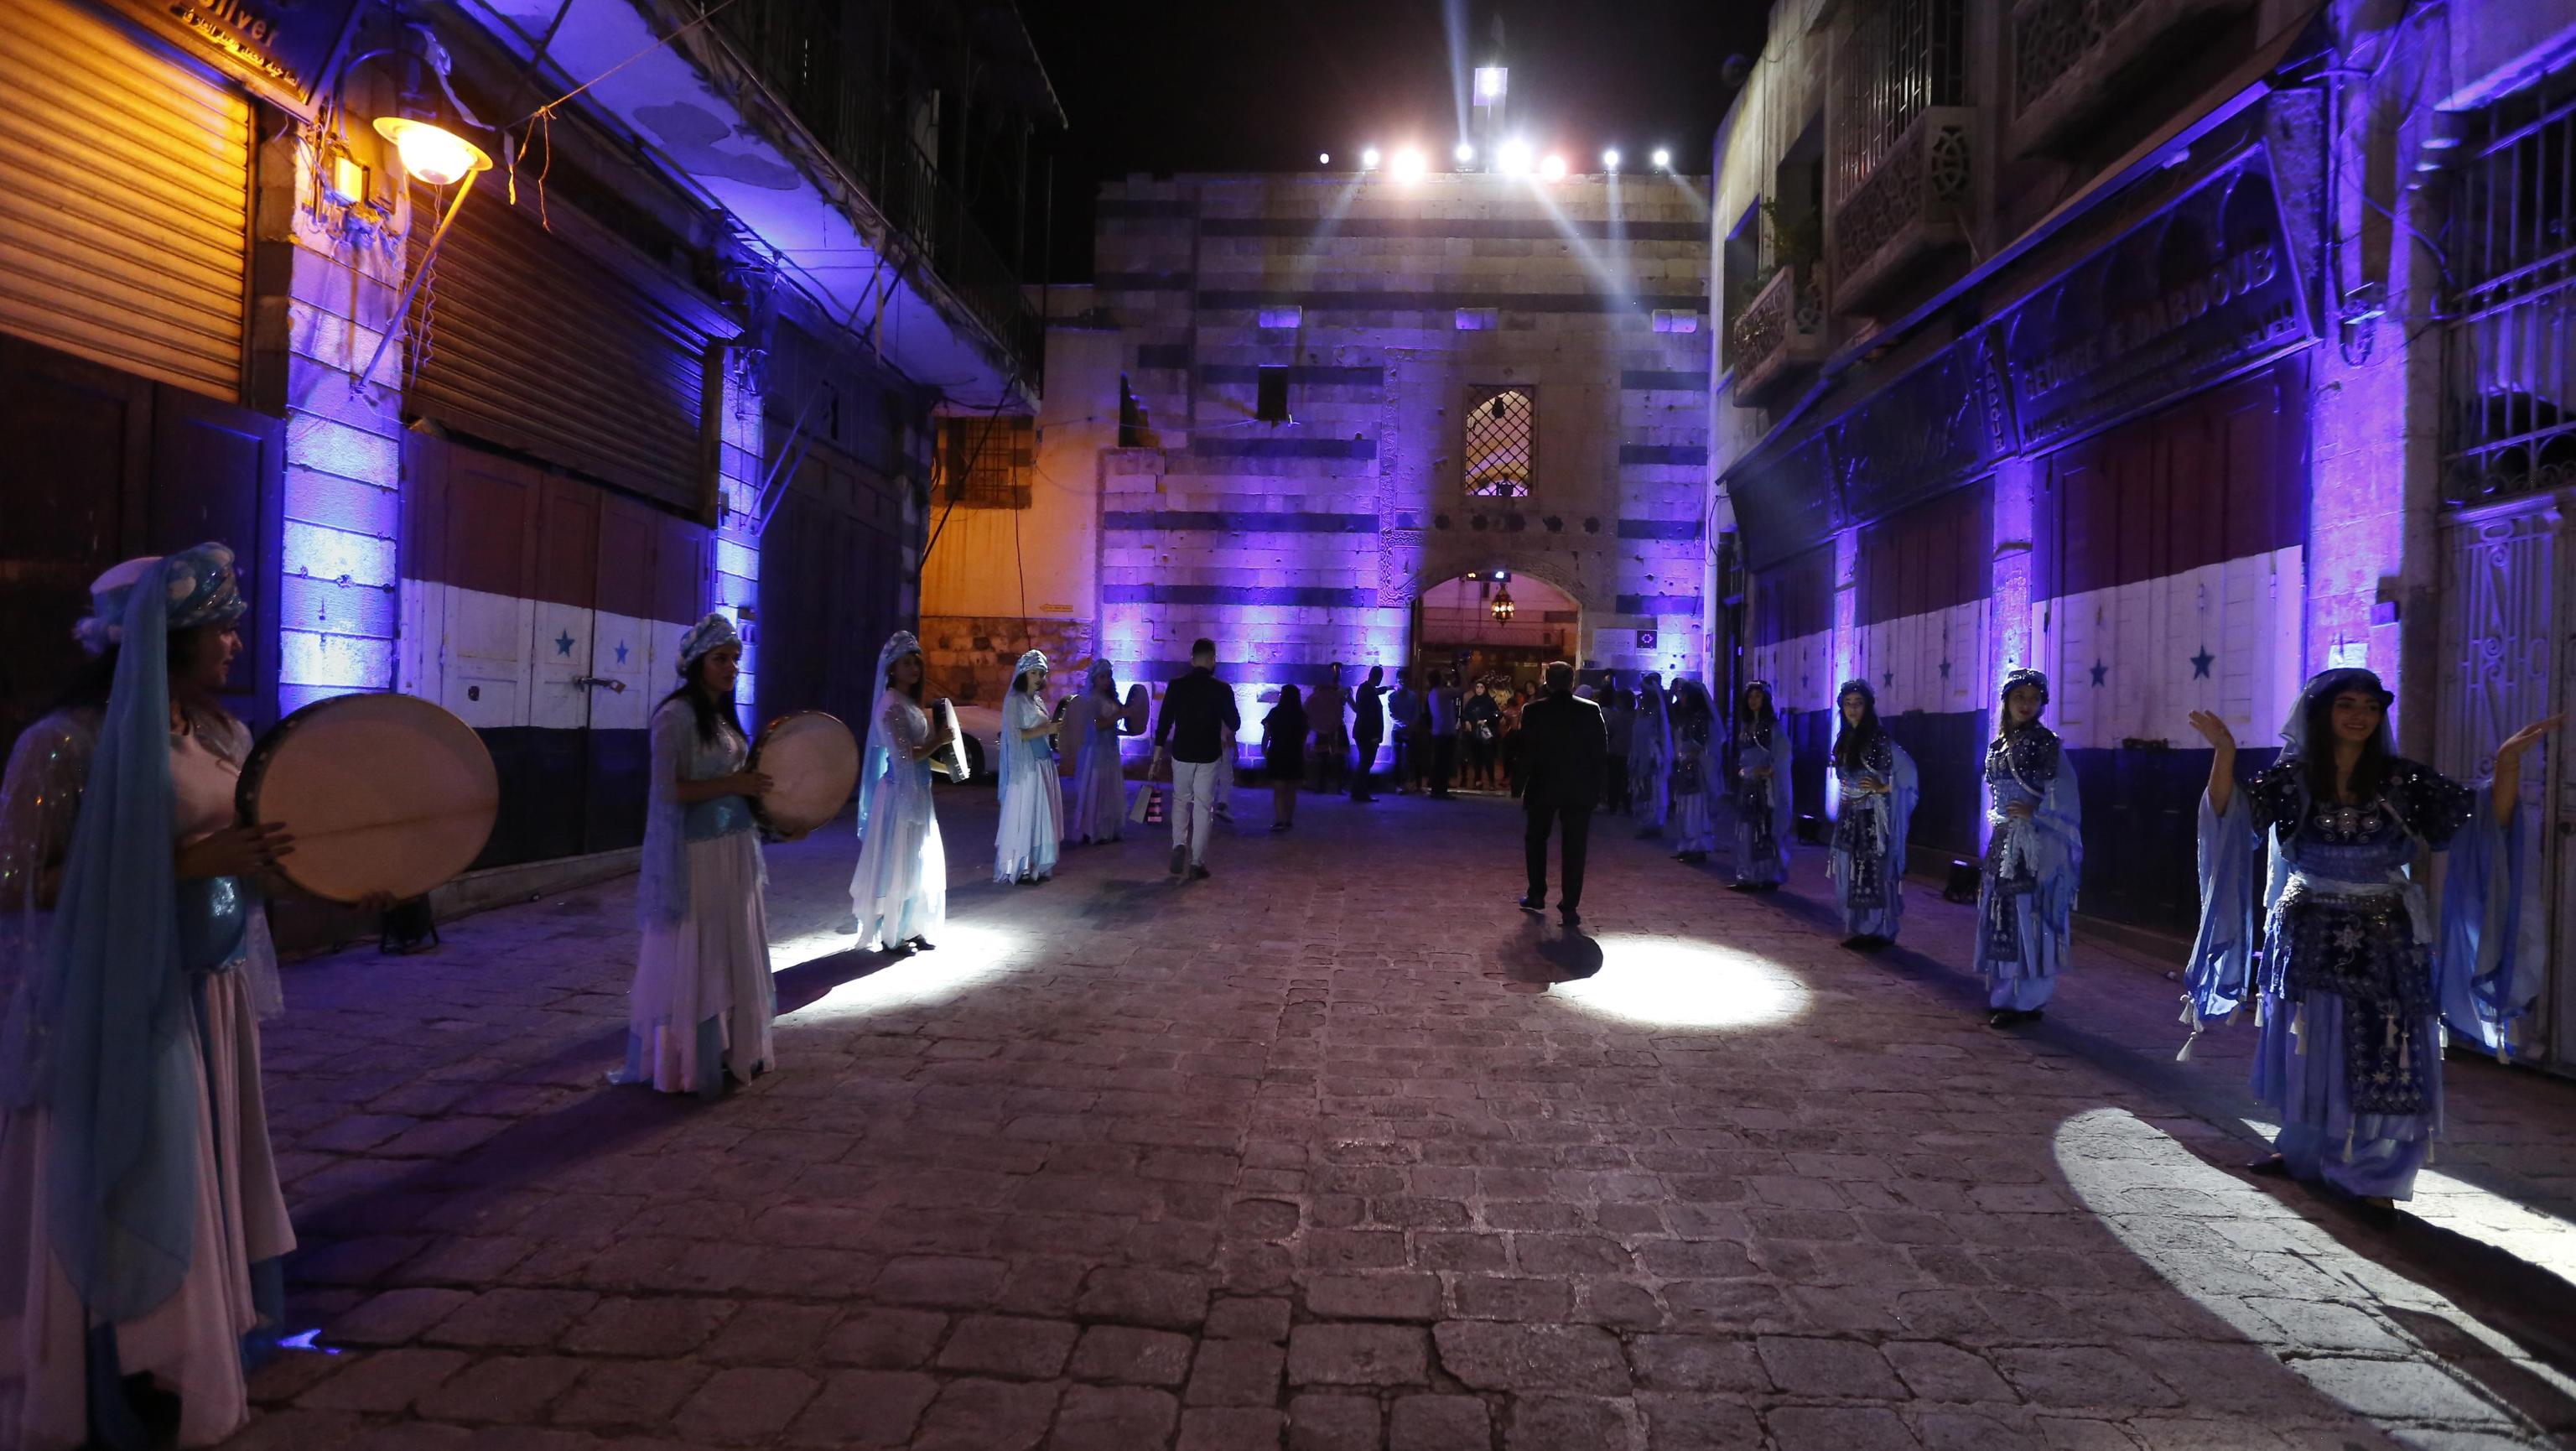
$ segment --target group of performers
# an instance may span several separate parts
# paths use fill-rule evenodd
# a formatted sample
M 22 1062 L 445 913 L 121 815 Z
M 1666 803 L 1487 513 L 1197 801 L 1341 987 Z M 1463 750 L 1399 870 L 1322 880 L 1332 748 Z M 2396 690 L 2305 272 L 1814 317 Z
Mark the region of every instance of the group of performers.
M 239 821 L 235 799 L 250 733 L 218 703 L 245 609 L 230 550 L 213 543 L 101 575 L 78 633 L 94 664 L 60 708 L 20 736 L 0 784 L 0 1389 L 0 1443 L 39 1451 L 219 1442 L 247 1421 L 246 1368 L 276 1334 L 281 1257 L 296 1246 L 269 1142 L 261 1086 L 260 1021 L 283 1007 L 261 902 L 293 842 L 277 827 Z M 2504 1052 L 2545 967 L 2530 825 L 2516 814 L 2522 755 L 2558 722 L 2537 722 L 2500 743 L 2490 784 L 2462 786 L 2392 751 L 2385 690 L 2368 670 L 2337 669 L 2310 680 L 2286 724 L 2280 761 L 2239 783 L 2232 735 L 2215 716 L 2191 717 L 2215 754 L 2199 817 L 2203 912 L 2183 1012 L 2193 1037 L 2252 1005 L 2258 1035 L 2252 1085 L 2282 1120 L 2269 1170 L 2317 1180 L 2381 1204 L 2407 1196 L 2440 1131 L 2445 1030 Z M 766 792 L 733 707 L 742 641 L 718 613 L 684 637 L 678 686 L 656 711 L 626 1080 L 710 1096 L 775 1064 L 764 867 L 752 802 Z M 1997 732 L 1984 757 L 1990 824 L 1975 947 L 1999 1026 L 2039 1015 L 2065 966 L 2081 858 L 2077 789 L 2036 670 L 2005 677 Z M 924 701 L 920 643 L 900 632 L 878 654 L 879 697 L 862 760 L 850 930 L 876 951 L 923 951 L 945 920 L 946 864 L 932 797 L 933 766 L 958 743 L 952 711 Z M 1126 814 L 1117 739 L 1127 728 L 1105 665 L 1059 714 L 1046 708 L 1047 661 L 1034 651 L 1020 661 L 1003 721 L 997 880 L 1044 882 L 1066 829 L 1050 740 L 1069 722 L 1079 731 L 1070 829 L 1077 840 L 1117 840 Z M 1916 771 L 1857 680 L 1840 689 L 1832 769 L 1841 790 L 1828 867 L 1853 941 L 1881 945 L 1897 935 Z M 1735 803 L 1740 884 L 1772 887 L 1785 875 L 1791 748 L 1768 687 L 1755 684 L 1737 700 Z M 1659 797 L 1677 809 L 1685 851 L 1707 852 L 1711 705 L 1697 686 L 1650 683 Z M 2438 910 L 2410 870 L 2420 851 L 2449 852 Z

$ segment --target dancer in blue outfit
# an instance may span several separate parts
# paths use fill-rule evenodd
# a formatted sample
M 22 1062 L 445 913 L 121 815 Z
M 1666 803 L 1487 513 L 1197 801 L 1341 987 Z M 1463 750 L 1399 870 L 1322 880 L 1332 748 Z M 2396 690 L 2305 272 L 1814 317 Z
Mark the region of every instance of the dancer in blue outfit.
M 1722 781 L 1722 772 L 1711 772 L 1707 758 L 1713 742 L 1715 719 L 1713 703 L 1704 687 L 1694 680 L 1684 679 L 1675 684 L 1672 737 L 1674 754 L 1670 780 L 1672 821 L 1680 843 L 1673 859 L 1694 865 L 1704 862 L 1716 843 L 1712 798 Z
M 1908 830 L 1920 793 L 1916 765 L 1885 729 L 1876 713 L 1874 693 L 1863 679 L 1844 682 L 1836 695 L 1841 727 L 1833 748 L 1832 766 L 1840 786 L 1839 805 L 1827 870 L 1848 936 L 1843 946 L 1873 951 L 1888 946 L 1897 935 L 1902 915 L 1902 890 Z
M 2072 917 L 2081 873 L 2080 799 L 2060 739 L 2039 722 L 2049 697 L 2045 674 L 2025 668 L 2012 670 L 2004 679 L 1998 733 L 1987 750 L 1983 772 L 1989 800 L 1988 821 L 1991 833 L 1981 875 L 1977 968 L 1989 984 L 1990 1027 L 2005 1028 L 2042 1016 L 2069 953 Z
M 2255 1168 L 2323 1182 L 2384 1209 L 2409 1196 L 2442 1122 L 2442 1023 L 2495 1051 L 2508 1052 L 2514 1024 L 2532 1009 L 2546 965 L 2545 914 L 2538 899 L 2528 824 L 2515 820 L 2522 754 L 2559 723 L 2555 718 L 2524 727 L 2498 746 L 2491 783 L 2467 787 L 2392 752 L 2386 713 L 2392 697 L 2371 671 L 2346 668 L 2323 672 L 2309 681 L 2284 728 L 2282 757 L 2242 786 L 2234 779 L 2235 740 L 2221 719 L 2196 711 L 2189 721 L 2216 750 L 2199 820 L 2203 918 L 2189 968 L 2184 1017 L 2194 1035 L 2253 1000 L 2259 1031 L 2252 1088 L 2282 1118 L 2273 1156 Z M 2444 899 L 2437 915 L 2409 869 L 2419 850 L 2448 852 Z M 2268 881 L 2254 878 L 2256 844 L 2271 846 Z M 2256 892 L 2261 891 L 2263 953 L 2254 967 Z
M 1789 831 L 1793 820 L 1792 751 L 1786 724 L 1777 714 L 1768 682 L 1747 683 L 1738 700 L 1736 739 L 1738 753 L 1735 891 L 1774 891 L 1785 881 Z

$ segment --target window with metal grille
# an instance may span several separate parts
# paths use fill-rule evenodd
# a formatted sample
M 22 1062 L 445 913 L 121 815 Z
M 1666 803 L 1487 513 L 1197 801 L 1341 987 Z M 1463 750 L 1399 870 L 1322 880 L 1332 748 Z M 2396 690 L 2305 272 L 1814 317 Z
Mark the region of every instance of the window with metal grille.
M 2471 116 L 2449 235 L 2449 261 L 2456 288 L 2446 344 L 2445 490 L 2452 501 L 2465 504 L 2576 483 L 2576 321 L 2571 321 L 2571 291 L 2576 291 L 2576 69 L 2570 67 Z
M 1031 507 L 1034 466 L 1034 420 L 1023 417 L 977 416 L 941 419 L 941 495 L 947 501 L 964 508 L 1023 509 Z
M 1833 128 L 1834 199 L 1849 198 L 1892 157 L 1914 121 L 1928 108 L 1966 104 L 1966 0 L 1876 0 L 1861 7 L 1836 72 L 1842 87 L 1842 114 Z
M 1535 466 L 1535 390 L 1527 386 L 1479 387 L 1470 391 L 1464 434 L 1464 492 L 1472 497 L 1522 498 L 1530 496 Z

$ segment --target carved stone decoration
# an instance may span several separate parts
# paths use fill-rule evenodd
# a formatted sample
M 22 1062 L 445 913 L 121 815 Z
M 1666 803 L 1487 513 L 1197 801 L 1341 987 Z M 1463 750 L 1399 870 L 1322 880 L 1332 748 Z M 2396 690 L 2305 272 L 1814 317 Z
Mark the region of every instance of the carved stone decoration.
M 2253 8 L 2257 0 L 2017 0 L 2007 23 L 2011 44 L 2007 154 L 2018 157 L 2041 151 L 2133 97 L 2165 71 L 2164 62 L 2185 60 L 2204 48 L 2225 19 Z
M 1833 249 L 1836 306 L 1864 310 L 1920 256 L 1964 243 L 1974 184 L 1972 135 L 1977 113 L 1967 106 L 1925 107 L 1889 149 L 1884 161 L 1834 206 Z
M 1784 267 L 1777 272 L 1735 320 L 1730 359 L 1735 375 L 1733 395 L 1740 406 L 1767 407 L 1808 368 L 1821 361 L 1825 351 L 1821 290 L 1817 280 L 1798 269 Z

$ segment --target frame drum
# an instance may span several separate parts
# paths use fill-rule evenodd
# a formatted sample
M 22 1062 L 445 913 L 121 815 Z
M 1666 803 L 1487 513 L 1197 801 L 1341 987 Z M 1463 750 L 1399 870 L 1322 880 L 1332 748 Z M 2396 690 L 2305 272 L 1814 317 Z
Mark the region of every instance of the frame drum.
M 973 770 L 972 759 L 967 752 L 965 737 L 959 732 L 952 702 L 942 698 L 932 708 L 931 715 L 935 726 L 951 737 L 950 741 L 932 753 L 928 760 L 935 772 L 945 776 L 954 784 L 961 784 L 970 779 Z
M 378 891 L 403 901 L 416 898 L 462 874 L 483 851 L 496 820 L 500 793 L 493 761 L 478 735 L 459 718 L 429 701 L 407 695 L 378 693 L 341 696 L 306 705 L 279 723 L 254 748 L 241 773 L 235 804 L 244 823 L 278 822 L 294 837 L 295 850 L 280 860 L 278 871 L 294 885 L 324 900 L 351 905 Z
M 1133 735 L 1144 735 L 1151 730 L 1151 703 L 1149 691 L 1142 682 L 1132 684 L 1125 703 L 1122 719 L 1127 733 Z
M 772 792 L 753 801 L 754 815 L 777 832 L 793 835 L 809 832 L 829 822 L 851 799 L 860 770 L 860 748 L 850 729 L 836 717 L 817 710 L 787 714 L 767 724 L 751 751 L 747 768 L 771 776 Z

